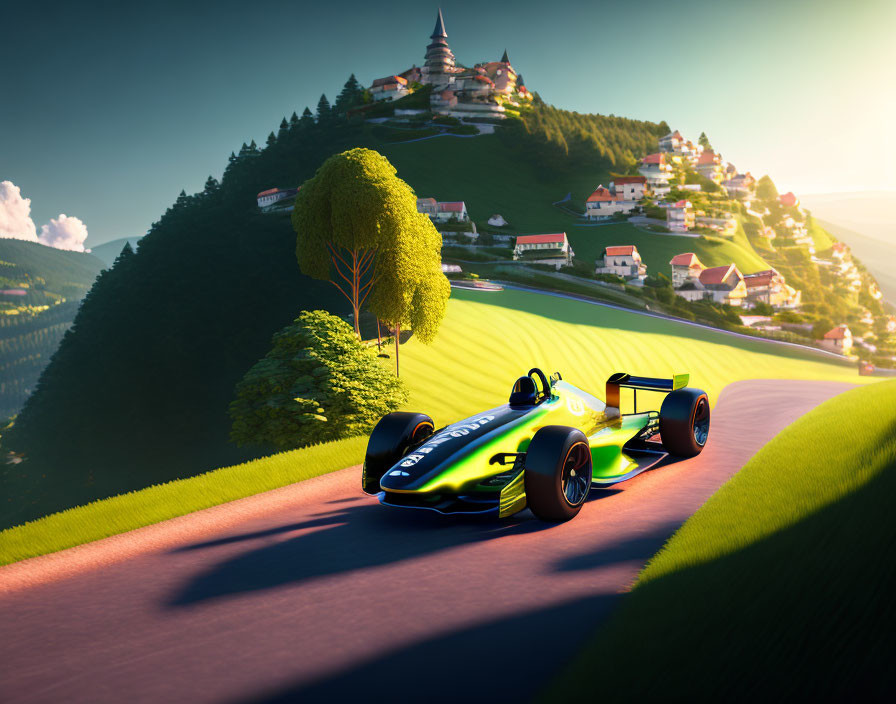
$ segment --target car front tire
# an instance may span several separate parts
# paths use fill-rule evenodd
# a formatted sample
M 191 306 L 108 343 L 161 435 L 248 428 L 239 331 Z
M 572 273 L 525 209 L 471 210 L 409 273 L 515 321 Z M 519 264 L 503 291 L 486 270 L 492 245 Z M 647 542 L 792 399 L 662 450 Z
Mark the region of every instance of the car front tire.
M 421 413 L 403 412 L 393 412 L 382 417 L 375 427 L 370 436 L 362 472 L 362 490 L 370 495 L 380 493 L 380 481 L 383 475 L 412 447 L 420 443 L 434 431 L 434 423 L 429 416 Z
M 537 518 L 550 522 L 568 521 L 577 515 L 589 493 L 592 477 L 592 458 L 586 436 L 579 430 L 563 426 L 545 426 L 537 431 L 529 445 L 526 453 L 524 479 L 528 507 Z

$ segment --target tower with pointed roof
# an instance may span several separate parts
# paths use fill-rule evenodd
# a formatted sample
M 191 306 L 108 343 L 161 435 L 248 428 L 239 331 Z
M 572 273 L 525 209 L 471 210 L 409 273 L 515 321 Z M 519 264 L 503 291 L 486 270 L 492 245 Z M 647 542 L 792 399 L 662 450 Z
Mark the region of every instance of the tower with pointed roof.
M 447 42 L 447 34 L 444 28 L 444 22 L 441 9 L 439 9 L 434 30 L 431 36 L 431 42 L 427 47 L 422 75 L 422 83 L 433 85 L 434 89 L 447 87 L 452 81 L 455 68 L 455 57 Z

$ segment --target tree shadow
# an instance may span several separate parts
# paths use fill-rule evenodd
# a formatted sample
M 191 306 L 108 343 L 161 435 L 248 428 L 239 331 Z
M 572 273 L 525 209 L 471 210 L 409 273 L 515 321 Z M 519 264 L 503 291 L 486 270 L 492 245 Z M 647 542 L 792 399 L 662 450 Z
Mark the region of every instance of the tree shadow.
M 669 521 L 654 527 L 649 533 L 641 534 L 596 550 L 564 559 L 556 565 L 555 570 L 562 572 L 589 570 L 623 562 L 635 561 L 643 564 L 656 554 L 666 541 L 681 525 L 683 521 Z

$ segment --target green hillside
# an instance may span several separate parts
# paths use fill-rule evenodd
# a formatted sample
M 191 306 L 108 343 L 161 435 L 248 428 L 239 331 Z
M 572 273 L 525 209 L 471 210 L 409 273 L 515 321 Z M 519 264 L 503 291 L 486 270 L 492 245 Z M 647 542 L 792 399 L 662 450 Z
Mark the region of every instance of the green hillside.
M 659 375 L 685 370 L 692 374 L 692 383 L 707 390 L 713 402 L 726 384 L 748 377 L 793 378 L 859 381 L 853 368 L 820 357 L 817 353 L 734 336 L 682 323 L 545 295 L 512 291 L 489 293 L 454 290 L 440 334 L 430 347 L 412 338 L 401 347 L 402 377 L 412 394 L 406 408 L 429 413 L 439 425 L 505 402 L 513 381 L 535 364 L 550 372 L 560 370 L 565 379 L 601 394 L 607 377 L 616 370 Z M 0 563 L 57 550 L 360 463 L 366 446 L 366 438 L 350 439 L 297 450 L 83 506 L 0 534 Z M 644 409 L 661 398 L 641 392 L 639 402 Z M 391 368 L 391 359 L 382 361 Z
M 798 699 L 813 701 L 887 701 L 896 687 L 892 658 L 892 639 L 896 624 L 891 594 L 896 590 L 893 565 L 896 554 L 896 522 L 892 521 L 891 498 L 896 487 L 896 380 L 846 392 L 820 406 L 780 433 L 691 517 L 650 562 L 612 620 L 558 679 L 547 700 L 569 701 L 593 692 L 595 676 L 603 672 L 602 701 L 751 701 Z
M 565 152 L 522 126 L 495 135 L 467 138 L 447 136 L 408 145 L 381 141 L 369 124 L 328 114 L 294 120 L 263 151 L 250 144 L 231 157 L 220 183 L 211 178 L 202 193 L 180 196 L 140 242 L 139 252 L 102 275 L 81 308 L 73 328 L 10 431 L 3 436 L 3 447 L 21 453 L 26 460 L 4 474 L 0 490 L 11 499 L 0 515 L 0 525 L 16 523 L 58 509 L 251 458 L 262 450 L 239 450 L 228 441 L 228 408 L 236 382 L 267 350 L 271 335 L 304 309 L 323 308 L 344 315 L 347 311 L 333 285 L 311 281 L 300 274 L 294 256 L 295 235 L 285 214 L 260 214 L 254 196 L 268 187 L 301 185 L 329 155 L 356 146 L 374 147 L 387 155 L 416 190 L 446 198 L 462 190 L 476 217 L 488 217 L 494 209 L 491 201 L 502 193 L 534 188 L 539 195 L 530 199 L 518 192 L 513 201 L 521 214 L 534 203 L 532 219 L 520 218 L 521 226 L 534 229 L 548 227 L 552 207 L 540 199 L 558 200 L 551 178 L 562 188 L 586 189 L 591 173 L 604 174 L 635 148 L 644 151 L 667 128 L 663 125 L 606 117 L 607 132 L 600 145 L 579 144 Z M 468 180 L 474 188 L 458 188 Z
M 74 319 L 80 299 L 85 295 L 102 267 L 102 262 L 89 254 L 54 249 L 38 243 L 9 239 L 0 239 L 0 298 L 0 421 L 18 412 L 36 384 L 40 374 Z

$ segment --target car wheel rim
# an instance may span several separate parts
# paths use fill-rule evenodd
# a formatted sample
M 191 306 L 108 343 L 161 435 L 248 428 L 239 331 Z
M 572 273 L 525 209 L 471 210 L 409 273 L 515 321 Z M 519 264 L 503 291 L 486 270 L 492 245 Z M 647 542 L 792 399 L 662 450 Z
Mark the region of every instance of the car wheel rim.
M 561 477 L 561 490 L 567 502 L 574 507 L 581 504 L 587 496 L 591 483 L 591 462 L 590 451 L 586 443 L 579 442 L 571 447 L 565 459 Z
M 704 446 L 708 438 L 709 426 L 710 419 L 708 402 L 704 396 L 698 400 L 694 415 L 693 431 L 695 441 L 699 447 Z

